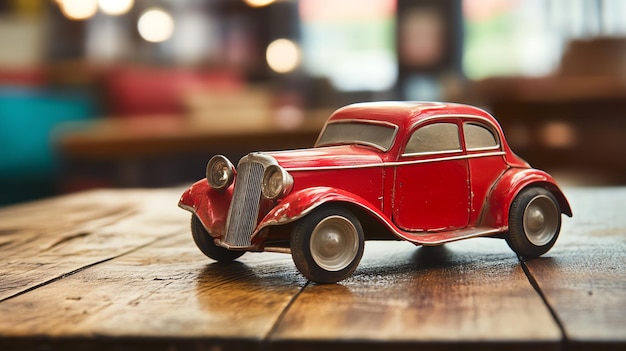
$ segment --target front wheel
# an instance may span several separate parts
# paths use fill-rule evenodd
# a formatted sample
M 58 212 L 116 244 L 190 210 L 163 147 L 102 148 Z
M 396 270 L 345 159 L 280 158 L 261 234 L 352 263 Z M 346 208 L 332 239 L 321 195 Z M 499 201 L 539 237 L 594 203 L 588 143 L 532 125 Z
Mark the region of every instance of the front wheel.
M 191 222 L 191 230 L 194 241 L 197 247 L 207 256 L 219 262 L 229 262 L 234 260 L 243 255 L 246 251 L 240 251 L 230 250 L 216 245 L 213 238 L 204 227 L 199 219 L 194 215 L 192 215 Z
M 313 212 L 296 223 L 291 240 L 291 250 L 294 263 L 302 274 L 310 280 L 320 283 L 334 283 L 349 277 L 357 267 L 363 254 L 364 246 L 364 236 L 362 226 L 356 217 L 350 212 L 340 207 L 330 206 Z
M 558 202 L 553 194 L 544 188 L 532 187 L 521 191 L 511 205 L 509 215 L 509 232 L 506 240 L 511 249 L 522 257 L 531 258 L 538 257 L 550 250 L 556 241 L 560 232 L 561 222 L 561 211 Z

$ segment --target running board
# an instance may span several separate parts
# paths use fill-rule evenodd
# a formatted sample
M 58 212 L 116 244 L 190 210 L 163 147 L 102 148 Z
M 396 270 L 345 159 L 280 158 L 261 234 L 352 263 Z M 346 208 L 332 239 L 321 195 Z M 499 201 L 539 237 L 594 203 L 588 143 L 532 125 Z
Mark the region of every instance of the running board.
M 505 232 L 505 228 L 481 227 L 471 227 L 462 229 L 438 232 L 405 232 L 404 238 L 414 243 L 425 246 L 435 246 L 454 241 L 475 237 L 487 236 Z

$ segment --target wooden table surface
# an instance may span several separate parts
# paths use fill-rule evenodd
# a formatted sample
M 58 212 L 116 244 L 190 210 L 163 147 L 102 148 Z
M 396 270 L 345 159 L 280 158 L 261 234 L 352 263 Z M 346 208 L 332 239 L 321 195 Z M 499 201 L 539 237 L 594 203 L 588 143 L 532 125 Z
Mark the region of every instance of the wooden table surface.
M 190 238 L 188 214 L 175 206 L 182 189 L 148 190 L 104 190 L 82 193 L 0 209 L 0 350 L 110 350 L 218 350 L 261 349 L 265 350 L 376 349 L 505 349 L 622 349 L 626 348 L 626 188 L 566 188 L 574 211 L 574 218 L 564 218 L 560 240 L 545 257 L 522 262 L 502 240 L 481 238 L 463 241 L 436 248 L 419 248 L 404 242 L 367 242 L 362 262 L 353 277 L 334 285 L 318 285 L 304 279 L 297 271 L 289 255 L 276 253 L 249 253 L 233 264 L 218 264 L 203 256 Z

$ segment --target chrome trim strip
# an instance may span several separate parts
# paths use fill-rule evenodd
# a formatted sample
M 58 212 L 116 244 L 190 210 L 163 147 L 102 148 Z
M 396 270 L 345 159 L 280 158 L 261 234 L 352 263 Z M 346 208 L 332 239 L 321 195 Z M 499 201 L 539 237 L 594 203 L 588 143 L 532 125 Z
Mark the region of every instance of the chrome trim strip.
M 478 154 L 462 155 L 446 157 L 430 159 L 421 160 L 405 161 L 401 161 L 385 163 L 386 166 L 395 166 L 424 163 L 435 162 L 453 160 L 468 159 L 482 157 L 496 156 L 505 155 L 505 152 L 501 151 L 496 152 Z
M 453 160 L 467 159 L 483 157 L 506 155 L 502 150 L 497 152 L 484 153 L 478 154 L 462 155 L 438 158 L 430 159 L 406 161 L 399 161 L 383 163 L 379 163 L 359 165 L 332 166 L 322 167 L 303 167 L 285 168 L 286 171 L 294 172 L 299 171 L 314 171 L 323 170 L 346 169 L 374 168 L 379 167 L 392 167 L 406 165 Z
M 413 129 L 419 125 L 434 119 L 447 118 L 460 118 L 458 119 L 467 118 L 471 118 L 480 120 L 484 122 L 489 125 L 493 125 L 493 122 L 486 118 L 481 116 L 468 114 L 435 114 L 437 115 L 432 115 L 424 118 L 412 124 L 408 129 L 409 130 Z M 461 121 L 464 123 L 471 123 L 471 121 Z
M 400 156 L 403 157 L 410 157 L 423 156 L 427 156 L 441 154 L 448 154 L 461 152 L 464 150 L 460 149 L 455 149 L 455 150 L 435 151 L 426 152 L 410 153 L 404 153 Z
M 465 149 L 469 152 L 482 151 L 495 150 L 500 149 L 500 145 L 496 145 L 496 146 L 489 147 L 471 148 L 470 148 Z

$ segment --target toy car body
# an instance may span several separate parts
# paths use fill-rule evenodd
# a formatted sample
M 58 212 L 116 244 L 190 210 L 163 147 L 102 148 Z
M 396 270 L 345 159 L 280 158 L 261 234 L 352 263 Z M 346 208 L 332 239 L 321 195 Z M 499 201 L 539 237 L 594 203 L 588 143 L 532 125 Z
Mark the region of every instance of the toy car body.
M 551 176 L 530 166 L 511 151 L 496 120 L 487 112 L 472 106 L 448 103 L 392 102 L 351 104 L 338 110 L 329 118 L 313 148 L 287 151 L 250 153 L 240 160 L 236 168 L 223 156 L 214 156 L 207 165 L 207 178 L 194 183 L 181 197 L 179 206 L 192 212 L 192 233 L 197 246 L 208 256 L 219 261 L 234 260 L 247 251 L 273 251 L 291 253 L 297 267 L 307 278 L 320 283 L 336 282 L 351 275 L 361 259 L 365 240 L 403 239 L 417 245 L 434 246 L 461 239 L 485 236 L 505 238 L 514 252 L 525 257 L 536 257 L 548 251 L 557 239 L 561 224 L 561 213 L 571 216 L 572 212 L 567 200 Z

